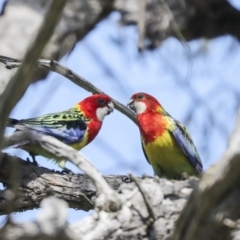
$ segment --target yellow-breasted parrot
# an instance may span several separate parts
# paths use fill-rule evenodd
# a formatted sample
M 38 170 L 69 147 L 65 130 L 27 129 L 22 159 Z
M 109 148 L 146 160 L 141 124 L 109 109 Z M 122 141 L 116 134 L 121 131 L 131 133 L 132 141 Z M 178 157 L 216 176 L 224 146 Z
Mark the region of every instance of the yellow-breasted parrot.
M 71 108 L 65 111 L 47 114 L 39 117 L 19 120 L 10 118 L 7 125 L 9 127 L 14 127 L 18 131 L 33 130 L 54 137 L 77 150 L 81 149 L 91 142 L 97 135 L 101 128 L 104 117 L 113 111 L 114 107 L 110 97 L 103 94 L 96 94 L 86 98 Z M 35 155 L 41 155 L 47 158 L 55 160 L 61 168 L 65 169 L 66 159 L 58 159 L 53 156 L 41 148 L 29 142 L 25 143 L 14 146 L 14 147 L 23 149 L 30 153 L 30 154 L 36 164 Z
M 203 166 L 199 155 L 190 135 L 184 126 L 178 121 L 168 114 L 157 100 L 156 98 L 146 93 L 141 92 L 133 95 L 127 105 L 137 114 L 137 120 L 140 132 L 143 151 L 147 160 L 152 166 L 155 174 L 160 177 L 170 179 L 181 179 L 185 176 L 198 176 L 203 170 Z

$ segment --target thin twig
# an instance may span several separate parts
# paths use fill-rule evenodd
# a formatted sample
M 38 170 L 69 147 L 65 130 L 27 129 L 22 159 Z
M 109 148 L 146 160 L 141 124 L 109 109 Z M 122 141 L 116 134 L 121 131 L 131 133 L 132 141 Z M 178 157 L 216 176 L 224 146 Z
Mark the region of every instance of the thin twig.
M 67 2 L 66 0 L 54 0 L 50 6 L 46 15 L 39 31 L 35 39 L 28 49 L 23 60 L 23 64 L 9 82 L 4 92 L 0 98 L 0 114 L 1 118 L 0 131 L 0 148 L 1 150 L 3 134 L 5 129 L 5 124 L 10 113 L 13 108 L 23 95 L 27 88 L 31 82 L 36 72 L 36 62 L 45 46 L 52 35 L 54 29 L 58 22 L 62 12 Z
M 38 61 L 38 66 L 52 71 L 58 73 L 63 76 L 70 80 L 77 85 L 89 92 L 94 93 L 92 94 L 98 93 L 105 94 L 101 90 L 96 87 L 91 83 L 68 68 L 53 60 L 49 60 L 41 59 L 39 60 Z M 136 123 L 136 115 L 125 106 L 116 100 L 112 98 L 113 103 L 115 108 L 130 119 L 135 123 Z M 0 62 L 1 62 L 6 65 L 7 70 L 8 69 L 13 69 L 19 67 L 22 63 L 22 61 L 17 59 L 12 58 L 3 56 L 0 55 Z

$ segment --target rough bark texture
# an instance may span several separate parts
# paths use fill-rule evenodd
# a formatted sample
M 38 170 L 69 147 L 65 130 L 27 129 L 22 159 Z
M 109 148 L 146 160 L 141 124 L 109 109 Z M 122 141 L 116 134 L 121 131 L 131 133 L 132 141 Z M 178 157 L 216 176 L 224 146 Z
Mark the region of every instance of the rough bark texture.
M 108 217 L 108 223 L 101 235 L 93 239 L 151 239 L 153 235 L 161 239 L 165 239 L 172 231 L 176 220 L 193 188 L 197 184 L 197 180 L 193 179 L 182 181 L 171 181 L 156 179 L 149 177 L 144 177 L 139 180 L 142 187 L 148 198 L 153 209 L 155 221 L 152 221 L 142 195 L 134 182 L 127 176 L 105 176 L 104 178 L 112 188 L 116 190 L 124 199 L 124 207 L 120 210 L 116 212 L 108 213 L 104 211 L 98 212 L 87 218 L 81 224 L 75 223 L 71 227 L 77 234 L 82 236 L 91 234 L 95 228 L 104 223 L 99 219 Z M 4 183 L 7 189 L 2 191 L 0 195 L 0 214 L 6 214 L 7 204 L 6 193 L 11 187 L 12 178 L 9 173 L 11 173 L 10 169 L 14 166 L 21 170 L 18 175 L 19 193 L 15 206 L 15 210 L 19 211 L 38 208 L 41 201 L 45 198 L 51 196 L 56 196 L 68 202 L 69 206 L 76 209 L 89 210 L 94 208 L 93 204 L 97 198 L 96 188 L 85 174 L 70 175 L 52 171 L 47 169 L 5 154 L 0 171 L 0 181 Z M 13 233 L 13 228 L 10 235 L 14 240 Z M 120 219 L 124 224 L 117 223 Z M 9 226 L 9 230 L 13 227 Z M 85 239 L 84 237 L 78 239 Z
M 55 196 L 63 199 L 67 201 L 70 207 L 87 211 L 94 208 L 92 203 L 96 197 L 96 189 L 93 185 L 90 179 L 85 175 L 75 175 L 71 176 L 67 174 L 62 174 L 49 169 L 37 166 L 30 162 L 24 161 L 10 156 L 5 154 L 3 160 L 0 171 L 0 181 L 6 185 L 4 186 L 11 187 L 11 170 L 14 165 L 18 165 L 19 169 L 19 173 L 17 181 L 20 183 L 21 194 L 17 201 L 15 211 L 29 210 L 30 209 L 38 208 L 40 203 L 45 197 L 50 196 Z M 0 212 L 2 214 L 6 214 L 6 201 L 4 197 L 4 192 L 7 190 L 1 191 Z
M 125 200 L 125 204 L 129 209 L 124 208 L 115 213 L 97 212 L 81 221 L 69 226 L 77 235 L 82 237 L 76 239 L 85 239 L 84 236 L 96 231 L 98 236 L 89 239 L 167 239 L 171 234 L 174 229 L 175 222 L 193 188 L 197 186 L 197 180 L 193 179 L 182 181 L 171 181 L 155 179 L 148 177 L 143 177 L 139 179 L 141 185 L 147 195 L 153 211 L 155 220 L 153 224 L 144 200 L 135 183 L 131 180 L 129 176 L 116 176 L 106 176 L 105 179 L 111 187 L 115 189 Z M 15 210 L 19 211 L 38 208 L 41 201 L 45 198 L 51 196 L 55 196 L 67 201 L 70 207 L 87 211 L 94 208 L 93 204 L 98 196 L 95 188 L 88 176 L 84 174 L 70 175 L 56 172 L 5 154 L 0 171 L 0 181 L 4 183 L 7 189 L 0 192 L 0 214 L 6 214 L 7 204 L 7 194 L 11 187 L 12 176 L 10 175 L 12 167 L 16 167 L 21 170 L 18 175 L 19 193 L 15 206 Z M 217 239 L 239 239 L 239 233 L 240 225 L 233 221 L 233 216 L 239 216 L 236 205 L 239 201 L 239 189 L 233 188 L 218 206 L 209 213 L 210 218 L 218 213 L 218 218 L 212 223 L 207 222 L 205 227 L 198 225 L 199 230 L 201 231 L 196 239 L 215 239 L 216 235 L 216 231 L 211 231 L 212 229 L 221 227 L 221 234 L 217 235 Z M 13 226 L 9 225 L 7 229 L 12 233 L 9 236 L 13 237 L 14 233 L 18 232 L 22 225 Z M 102 226 L 100 233 L 96 229 L 102 224 L 106 224 L 104 230 L 108 229 L 110 233 L 103 231 Z M 190 200 L 188 204 L 192 205 L 194 200 Z M 228 238 L 230 233 L 233 234 Z
M 19 184 L 19 188 L 21 193 L 17 202 L 15 211 L 29 210 L 30 209 L 38 208 L 41 201 L 48 196 L 53 196 L 61 198 L 68 202 L 69 207 L 86 211 L 93 209 L 93 203 L 95 202 L 97 195 L 96 188 L 88 176 L 84 174 L 66 174 L 38 166 L 30 162 L 19 159 L 19 158 L 4 154 L 4 155 L 0 169 L 0 180 L 7 188 L 11 188 L 11 184 L 12 178 L 11 173 L 11 169 L 17 166 L 19 173 L 14 178 Z M 108 184 L 115 190 L 119 189 L 121 184 L 131 182 L 131 179 L 125 175 L 112 175 L 104 177 Z M 0 210 L 0 214 L 6 214 L 6 205 L 5 194 L 6 190 L 1 191 Z M 165 187 L 164 183 L 169 181 L 162 181 L 163 192 L 165 193 L 168 198 L 172 199 L 176 196 L 171 196 L 168 184 Z M 176 190 L 189 184 L 184 182 L 176 182 Z M 153 178 L 146 176 L 142 178 Z

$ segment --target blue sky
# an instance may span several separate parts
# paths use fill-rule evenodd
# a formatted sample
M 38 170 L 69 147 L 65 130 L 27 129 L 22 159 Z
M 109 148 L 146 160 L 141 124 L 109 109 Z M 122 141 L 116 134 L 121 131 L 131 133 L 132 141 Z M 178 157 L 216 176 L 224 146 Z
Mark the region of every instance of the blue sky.
M 240 50 L 239 43 L 231 37 L 227 36 L 208 41 L 203 39 L 189 42 L 192 56 L 190 62 L 186 50 L 180 42 L 173 38 L 168 39 L 162 43 L 160 48 L 152 52 L 139 53 L 136 48 L 137 32 L 134 27 L 121 28 L 117 22 L 119 15 L 115 13 L 100 23 L 83 41 L 78 44 L 72 53 L 60 61 L 65 65 L 94 84 L 99 88 L 122 103 L 126 104 L 133 93 L 143 91 L 155 96 L 172 116 L 181 121 L 187 126 L 198 149 L 205 169 L 206 169 L 220 158 L 226 148 L 229 136 L 234 125 L 236 110 L 239 105 L 240 92 L 239 75 L 239 60 Z M 95 140 L 81 151 L 104 175 L 113 174 L 126 174 L 130 172 L 139 176 L 145 173 L 152 176 L 152 169 L 145 159 L 141 149 L 138 129 L 129 119 L 115 110 L 113 114 L 106 117 L 102 128 Z M 31 85 L 22 99 L 12 111 L 11 116 L 19 119 L 34 117 L 47 113 L 62 111 L 72 106 L 90 94 L 56 73 L 51 73 L 47 79 Z M 34 219 L 37 210 L 14 214 L 16 221 Z M 69 221 L 73 222 L 86 215 L 83 211 L 69 210 Z M 38 164 L 53 169 L 59 169 L 55 164 L 41 157 L 37 157 Z M 29 155 L 19 150 L 10 151 L 24 159 Z M 68 162 L 67 166 L 77 173 L 81 171 Z

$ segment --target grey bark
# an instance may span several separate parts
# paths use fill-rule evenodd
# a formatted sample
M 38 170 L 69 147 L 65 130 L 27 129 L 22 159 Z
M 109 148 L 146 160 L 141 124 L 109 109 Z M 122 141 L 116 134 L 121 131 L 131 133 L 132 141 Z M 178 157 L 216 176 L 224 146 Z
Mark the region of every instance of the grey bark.
M 64 237 L 71 239 L 167 239 L 174 228 L 175 221 L 185 203 L 192 186 L 196 181 L 192 179 L 178 182 L 155 179 L 140 179 L 139 186 L 134 182 L 121 184 L 125 178 L 119 177 L 111 176 L 111 181 L 117 189 L 111 201 L 119 200 L 118 206 L 114 209 L 103 207 L 105 202 L 101 197 L 101 191 L 97 193 L 93 189 L 91 197 L 85 188 L 73 186 L 72 178 L 79 182 L 83 177 L 88 189 L 94 188 L 86 176 L 66 176 L 30 165 L 32 172 L 27 175 L 23 172 L 15 175 L 11 175 L 9 169 L 16 163 L 23 167 L 22 162 L 11 160 L 1 167 L 1 181 L 5 183 L 8 189 L 1 192 L 1 213 L 10 213 L 15 206 L 16 211 L 38 207 L 41 199 L 49 195 L 60 196 L 69 202 L 70 206 L 88 209 L 92 208 L 95 202 L 95 211 L 93 215 L 71 226 L 67 224 L 64 210 L 67 206 L 54 200 L 54 204 L 48 202 L 50 207 L 56 204 L 56 211 L 48 215 L 43 214 L 33 223 L 15 225 L 9 224 L 2 228 L 0 234 L 6 239 L 54 239 Z M 121 13 L 121 24 L 126 25 L 134 24 L 138 26 L 140 35 L 139 46 L 154 49 L 165 39 L 174 35 L 182 41 L 188 41 L 201 37 L 212 38 L 226 34 L 230 34 L 239 40 L 239 24 L 240 16 L 239 11 L 235 9 L 225 0 L 188 0 L 184 1 L 174 0 L 150 0 L 140 5 L 137 0 L 93 1 L 75 1 L 70 2 L 58 27 L 42 56 L 48 59 L 58 59 L 73 49 L 76 43 L 82 39 L 97 23 L 116 10 Z M 221 162 L 212 168 L 204 175 L 196 189 L 191 196 L 178 221 L 171 239 L 232 239 L 239 239 L 239 212 L 239 150 L 239 124 L 235 136 Z M 30 41 L 43 20 L 48 1 L 22 0 L 11 0 L 8 4 L 0 22 L 1 43 L 0 48 L 1 54 L 22 58 Z M 9 72 L 1 71 L 0 82 L 0 89 L 3 94 L 9 78 Z M 18 191 L 14 190 L 16 176 L 19 180 Z M 44 76 L 39 72 L 36 80 Z M 63 221 L 55 221 L 60 217 Z M 107 199 L 111 197 L 106 193 Z M 74 234 L 69 234 L 69 229 Z M 147 40 L 147 46 L 143 43 Z M 145 5 L 146 11 L 142 10 Z M 12 158 L 5 155 L 7 159 Z M 16 162 L 11 166 L 7 165 Z M 7 170 L 3 171 L 6 166 Z
M 139 178 L 140 185 L 143 189 L 150 203 L 154 213 L 154 222 L 151 218 L 141 193 L 135 183 L 127 176 L 106 176 L 105 179 L 111 187 L 115 189 L 124 200 L 124 204 L 122 208 L 115 212 L 107 212 L 104 210 L 99 210 L 95 207 L 96 212 L 82 221 L 69 226 L 73 232 L 82 237 L 76 239 L 151 239 L 154 235 L 159 239 L 164 239 L 172 232 L 175 221 L 182 209 L 192 188 L 197 185 L 197 179 L 192 179 L 181 181 L 171 181 L 156 179 L 149 177 Z M 0 181 L 4 182 L 9 189 L 9 171 L 14 161 L 18 161 L 18 167 L 22 169 L 18 179 L 19 187 L 19 195 L 16 202 L 16 211 L 38 207 L 41 200 L 49 196 L 55 196 L 63 199 L 68 202 L 69 207 L 86 210 L 93 209 L 93 204 L 97 198 L 96 189 L 88 177 L 83 174 L 79 174 L 71 176 L 55 172 L 45 168 L 40 167 L 19 159 L 5 155 L 0 174 L 1 177 Z M 32 227 L 31 223 L 27 226 L 25 223 L 14 226 L 8 225 L 4 231 L 8 231 L 5 239 L 15 239 L 14 235 L 19 234 L 19 229 Z M 4 190 L 1 194 L 0 210 L 3 214 L 7 203 L 5 197 Z M 26 236 L 26 232 L 22 231 L 23 236 Z M 102 224 L 106 224 L 103 230 Z M 40 233 L 36 230 L 36 235 Z
M 70 225 L 67 222 L 66 210 L 67 206 L 59 205 L 59 200 L 56 201 L 52 199 L 47 207 L 34 222 L 11 225 L 7 224 L 5 228 L 1 229 L 1 234 L 6 240 L 23 239 L 43 239 L 44 236 L 47 239 L 125 239 L 147 239 L 168 239 L 174 229 L 175 222 L 183 207 L 186 202 L 191 190 L 197 183 L 196 179 L 191 179 L 183 181 L 177 181 L 173 182 L 165 180 L 147 178 L 139 180 L 142 191 L 144 191 L 154 213 L 154 221 L 152 219 L 141 192 L 134 182 L 124 183 L 119 187 L 117 191 L 124 200 L 124 204 L 122 208 L 115 212 L 108 212 L 95 208 L 95 212 L 88 217 L 80 221 Z M 232 234 L 234 240 L 238 240 L 239 235 L 236 230 Z M 205 238 L 197 235 L 198 239 L 218 239 L 219 235 L 216 235 L 212 238 Z M 239 224 L 235 227 L 239 230 Z M 46 224 L 48 227 L 48 232 L 46 229 Z M 71 232 L 71 236 L 67 235 Z

